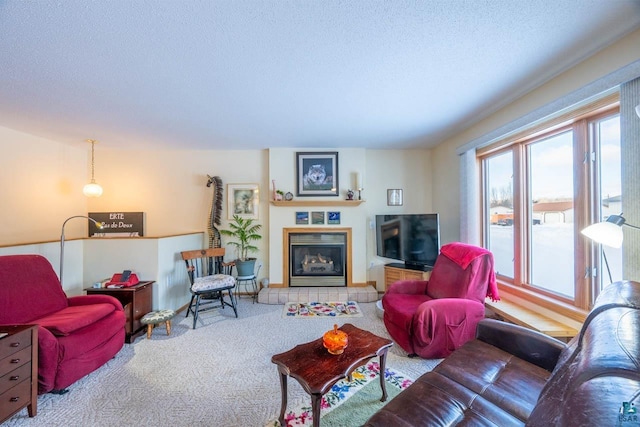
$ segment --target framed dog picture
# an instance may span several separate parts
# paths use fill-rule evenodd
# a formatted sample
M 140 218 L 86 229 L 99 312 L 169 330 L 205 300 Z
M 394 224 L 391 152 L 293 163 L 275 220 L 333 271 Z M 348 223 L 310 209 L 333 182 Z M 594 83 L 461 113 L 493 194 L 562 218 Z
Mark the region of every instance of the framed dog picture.
M 338 152 L 296 152 L 296 178 L 297 196 L 339 196 L 338 175 Z
M 234 214 L 244 218 L 258 219 L 259 198 L 258 193 L 258 184 L 228 184 L 227 189 L 227 201 L 228 219 L 232 219 Z

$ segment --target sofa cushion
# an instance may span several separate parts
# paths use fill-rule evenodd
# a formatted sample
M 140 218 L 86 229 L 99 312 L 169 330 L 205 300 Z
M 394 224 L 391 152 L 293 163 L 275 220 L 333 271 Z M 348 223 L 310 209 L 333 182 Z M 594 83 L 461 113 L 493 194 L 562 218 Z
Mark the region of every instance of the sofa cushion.
M 53 314 L 37 319 L 34 322 L 47 329 L 57 336 L 66 336 L 75 331 L 92 324 L 112 313 L 115 309 L 114 305 L 102 303 L 82 306 L 73 306 L 65 308 Z
M 446 359 L 447 363 L 442 363 L 433 370 L 479 395 L 484 399 L 498 406 L 513 417 L 523 421 L 527 420 L 534 408 L 541 392 L 551 374 L 549 371 L 524 361 L 506 352 L 479 340 L 473 340 L 464 345 Z
M 388 403 L 364 425 L 369 426 L 422 426 L 429 427 L 437 425 L 510 426 L 524 425 L 535 405 L 541 391 L 551 372 L 517 358 L 510 354 L 479 340 L 473 340 L 468 342 L 449 356 L 432 371 L 423 375 L 412 385 Z

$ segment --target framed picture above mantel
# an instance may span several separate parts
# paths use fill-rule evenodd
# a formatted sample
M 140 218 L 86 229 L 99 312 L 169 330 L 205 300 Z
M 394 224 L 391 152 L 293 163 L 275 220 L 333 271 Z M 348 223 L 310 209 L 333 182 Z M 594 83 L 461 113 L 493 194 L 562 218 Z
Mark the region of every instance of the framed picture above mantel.
M 339 196 L 338 174 L 338 151 L 332 152 L 296 152 L 296 195 L 304 197 L 307 196 Z

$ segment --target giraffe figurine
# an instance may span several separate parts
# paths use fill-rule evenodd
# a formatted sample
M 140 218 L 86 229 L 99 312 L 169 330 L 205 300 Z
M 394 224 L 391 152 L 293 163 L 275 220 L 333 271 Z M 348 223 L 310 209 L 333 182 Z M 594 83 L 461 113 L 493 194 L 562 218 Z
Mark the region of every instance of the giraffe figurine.
M 208 179 L 207 183 L 207 187 L 213 187 L 213 192 L 210 212 L 208 226 L 207 228 L 209 237 L 209 248 L 221 248 L 221 235 L 216 226 L 221 224 L 221 214 L 222 208 L 223 188 L 222 179 L 218 176 L 213 176 L 207 175 Z

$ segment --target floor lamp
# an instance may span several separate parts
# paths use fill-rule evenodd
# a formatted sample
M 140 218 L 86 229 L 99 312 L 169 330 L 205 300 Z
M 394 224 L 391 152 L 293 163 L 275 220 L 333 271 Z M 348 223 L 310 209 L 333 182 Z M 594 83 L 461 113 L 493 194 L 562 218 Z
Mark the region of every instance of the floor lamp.
M 640 227 L 626 223 L 625 218 L 621 215 L 610 215 L 606 221 L 593 224 L 582 230 L 581 233 L 595 242 L 603 245 L 615 248 L 619 248 L 622 246 L 623 236 L 622 226 L 626 226 L 632 228 L 640 230 Z M 603 256 L 608 273 L 610 282 L 613 282 L 608 262 L 603 249 Z
M 68 218 L 63 222 L 61 234 L 60 245 L 60 266 L 59 273 L 61 286 L 63 282 L 63 275 L 64 253 L 65 236 L 64 232 L 65 226 L 69 220 L 76 218 L 85 218 L 91 221 L 95 224 L 97 228 L 102 229 L 104 224 L 93 219 L 87 216 L 79 215 L 75 215 L 77 216 L 72 216 Z

